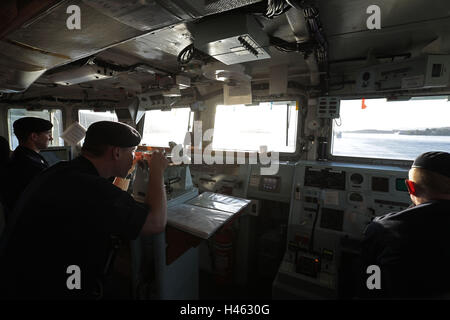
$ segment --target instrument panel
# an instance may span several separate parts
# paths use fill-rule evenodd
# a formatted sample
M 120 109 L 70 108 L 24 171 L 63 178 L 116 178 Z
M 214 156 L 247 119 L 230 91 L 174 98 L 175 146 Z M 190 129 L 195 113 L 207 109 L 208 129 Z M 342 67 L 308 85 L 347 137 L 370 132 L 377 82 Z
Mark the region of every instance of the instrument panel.
M 339 289 L 338 276 L 341 260 L 349 252 L 358 256 L 358 243 L 363 239 L 365 227 L 377 216 L 406 209 L 412 203 L 403 181 L 408 177 L 408 168 L 348 163 L 309 161 L 299 161 L 295 166 L 291 199 L 286 252 L 273 285 L 273 296 L 286 298 L 286 288 L 300 297 L 337 298 Z M 315 261 L 315 269 L 307 268 L 306 263 L 311 266 L 311 261 Z M 309 287 L 308 293 L 299 289 L 302 287 Z

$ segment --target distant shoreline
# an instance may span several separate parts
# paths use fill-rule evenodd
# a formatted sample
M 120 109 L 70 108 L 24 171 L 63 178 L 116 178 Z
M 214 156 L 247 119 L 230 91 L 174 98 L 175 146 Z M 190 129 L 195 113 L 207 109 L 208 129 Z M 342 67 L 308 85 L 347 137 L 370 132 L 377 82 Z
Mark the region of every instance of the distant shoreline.
M 361 133 L 384 134 L 392 134 L 409 135 L 432 136 L 450 136 L 450 127 L 444 127 L 442 128 L 430 128 L 419 130 L 382 130 L 370 129 L 350 131 L 342 131 L 342 133 Z

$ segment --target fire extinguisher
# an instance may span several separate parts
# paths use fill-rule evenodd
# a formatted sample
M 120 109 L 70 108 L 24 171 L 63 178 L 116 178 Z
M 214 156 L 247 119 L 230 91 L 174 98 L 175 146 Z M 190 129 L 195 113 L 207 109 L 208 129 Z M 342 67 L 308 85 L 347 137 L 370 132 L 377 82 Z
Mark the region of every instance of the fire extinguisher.
M 214 240 L 214 274 L 216 283 L 222 285 L 231 284 L 233 267 L 233 232 L 230 226 L 225 226 L 223 229 L 216 233 Z

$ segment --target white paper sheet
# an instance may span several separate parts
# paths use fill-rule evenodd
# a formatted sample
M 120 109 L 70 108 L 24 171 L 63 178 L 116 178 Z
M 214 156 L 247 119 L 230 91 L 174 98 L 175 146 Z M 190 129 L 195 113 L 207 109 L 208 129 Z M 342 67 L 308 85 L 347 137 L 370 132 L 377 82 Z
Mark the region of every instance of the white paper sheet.
M 179 229 L 197 236 L 204 239 L 208 239 L 215 231 L 234 215 L 233 213 L 200 207 L 187 204 L 182 204 L 167 209 L 168 219 L 168 224 Z
M 243 199 L 238 198 L 215 193 L 207 192 L 203 192 L 202 194 L 192 200 L 188 201 L 188 204 L 205 208 L 208 208 L 227 212 L 236 213 L 241 210 L 251 202 L 251 200 Z
M 75 122 L 69 126 L 61 135 L 60 137 L 66 141 L 69 145 L 75 145 L 79 142 L 85 137 L 86 133 L 86 129 L 80 124 L 77 122 Z
M 174 227 L 204 239 L 208 239 L 212 235 L 222 226 L 251 202 L 251 200 L 244 199 L 208 192 L 204 192 L 199 196 L 185 203 L 167 209 L 168 224 Z

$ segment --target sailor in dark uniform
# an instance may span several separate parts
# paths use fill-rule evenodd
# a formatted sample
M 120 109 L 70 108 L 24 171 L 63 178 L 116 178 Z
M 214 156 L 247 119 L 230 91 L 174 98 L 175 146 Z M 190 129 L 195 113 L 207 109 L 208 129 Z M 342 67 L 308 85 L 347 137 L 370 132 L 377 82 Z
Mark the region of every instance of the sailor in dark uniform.
M 6 173 L 6 167 L 9 162 L 10 154 L 9 143 L 7 139 L 2 136 L 0 136 L 0 181 L 4 181 L 4 176 Z M 3 195 L 0 191 L 0 238 L 2 234 L 5 226 L 5 213 Z
M 10 151 L 9 147 L 9 143 L 7 139 L 2 136 L 0 136 L 0 167 L 2 167 L 6 165 L 9 161 L 11 151 Z
M 8 212 L 12 211 L 17 200 L 23 191 L 35 176 L 48 167 L 47 161 L 39 154 L 40 150 L 47 148 L 50 141 L 52 141 L 52 134 L 51 130 L 53 126 L 51 122 L 40 118 L 29 117 L 25 117 L 15 121 L 13 125 L 14 132 L 19 142 L 19 146 L 15 149 L 7 166 L 5 176 L 1 182 L 1 192 L 3 196 L 5 206 Z
M 379 266 L 381 275 L 381 288 L 374 288 L 366 291 L 366 297 L 372 297 L 384 299 L 433 299 L 450 298 L 450 154 L 445 152 L 428 152 L 421 155 L 415 160 L 409 173 L 409 179 L 405 181 L 407 185 L 413 205 L 407 209 L 397 213 L 392 213 L 377 218 L 366 228 L 362 251 L 362 257 L 365 268 L 371 265 Z M 366 275 L 366 280 L 371 275 L 374 271 Z
M 164 188 L 163 173 L 169 161 L 160 153 L 154 153 L 149 161 L 150 175 L 148 187 L 148 195 L 144 203 L 138 203 L 126 192 L 112 184 L 108 178 L 113 177 L 126 177 L 133 163 L 135 149 L 141 138 L 137 131 L 126 124 L 106 121 L 93 123 L 88 129 L 81 155 L 72 161 L 63 161 L 44 171 L 28 186 L 15 208 L 0 249 L 0 297 L 10 299 L 94 299 L 102 297 L 102 289 L 112 245 L 111 236 L 126 240 L 136 239 L 139 234 L 149 235 L 164 231 L 166 223 L 166 196 Z

